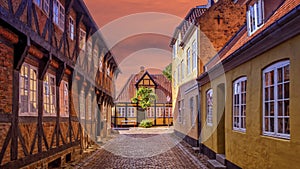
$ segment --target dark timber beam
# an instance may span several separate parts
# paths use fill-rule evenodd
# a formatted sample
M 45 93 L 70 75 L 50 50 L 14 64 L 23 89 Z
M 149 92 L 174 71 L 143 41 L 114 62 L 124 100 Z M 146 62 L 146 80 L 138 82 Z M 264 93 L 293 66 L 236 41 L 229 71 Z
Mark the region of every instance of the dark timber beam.
M 38 134 L 38 152 L 41 153 L 42 151 L 42 140 L 44 139 L 45 144 L 47 144 L 45 141 L 43 129 L 43 110 L 44 112 L 43 103 L 43 81 L 48 68 L 49 68 L 52 56 L 52 54 L 50 53 L 43 57 L 40 67 L 39 65 L 39 71 L 38 88 L 38 98 L 39 102 L 38 103 L 38 122 L 37 126 Z
M 66 69 L 66 63 L 61 62 L 58 69 L 56 73 L 56 85 L 59 86 L 60 86 L 62 80 L 64 75 L 64 73 Z
M 70 12 L 72 6 L 74 2 L 74 0 L 67 0 L 66 3 L 66 14 L 68 15 Z
M 27 35 L 26 37 L 20 37 L 20 39 L 18 43 L 18 44 L 15 45 L 14 50 L 15 48 L 14 55 L 14 70 L 15 68 L 18 72 L 20 70 L 22 65 L 24 61 L 26 56 L 27 56 L 28 52 L 29 49 L 31 44 L 30 39 Z

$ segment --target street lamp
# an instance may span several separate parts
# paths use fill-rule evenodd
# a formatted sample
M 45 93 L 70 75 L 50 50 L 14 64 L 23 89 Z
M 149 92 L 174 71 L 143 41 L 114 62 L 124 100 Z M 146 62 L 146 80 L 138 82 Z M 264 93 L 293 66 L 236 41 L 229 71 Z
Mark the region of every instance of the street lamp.
M 169 103 L 171 99 L 169 95 L 165 98 L 167 99 L 167 105 Z M 170 111 L 168 111 L 168 126 L 169 128 L 169 123 L 170 115 Z

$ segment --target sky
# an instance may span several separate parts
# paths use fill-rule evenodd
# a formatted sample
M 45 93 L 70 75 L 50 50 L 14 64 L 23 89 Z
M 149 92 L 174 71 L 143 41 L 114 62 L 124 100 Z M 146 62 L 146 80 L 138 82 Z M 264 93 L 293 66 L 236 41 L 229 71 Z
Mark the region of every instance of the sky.
M 206 0 L 84 0 L 92 16 L 99 27 L 102 34 L 110 49 L 114 55 L 118 63 L 122 73 L 118 77 L 116 81 L 116 88 L 118 93 L 131 74 L 134 74 L 139 72 L 141 66 L 143 66 L 147 69 L 151 68 L 163 70 L 171 61 L 172 54 L 169 45 L 172 36 L 175 29 L 180 23 L 189 11 L 192 8 L 206 3 Z

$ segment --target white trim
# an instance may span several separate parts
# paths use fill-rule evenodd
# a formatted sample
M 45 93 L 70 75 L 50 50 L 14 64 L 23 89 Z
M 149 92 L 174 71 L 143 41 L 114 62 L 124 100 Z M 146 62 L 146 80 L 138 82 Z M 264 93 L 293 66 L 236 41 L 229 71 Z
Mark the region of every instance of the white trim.
M 248 6 L 247 16 L 247 20 L 248 36 L 250 36 L 254 33 L 264 25 L 264 1 L 262 0 L 258 0 L 252 5 Z M 259 24 L 259 19 L 261 22 L 261 24 Z M 258 8 L 257 6 L 259 6 L 259 8 Z M 259 11 L 257 10 L 259 9 Z M 253 19 L 255 20 L 252 20 Z
M 287 101 L 289 105 L 290 98 L 285 98 L 284 91 L 284 89 L 285 85 L 289 85 L 290 83 L 290 78 L 286 81 L 284 81 L 284 74 L 282 74 L 282 82 L 278 82 L 278 70 L 285 67 L 290 65 L 290 60 L 285 60 L 287 61 L 281 61 L 274 64 L 270 66 L 263 70 L 263 80 L 262 84 L 263 96 L 263 115 L 262 119 L 263 123 L 262 131 L 263 135 L 268 136 L 289 139 L 291 134 L 279 133 L 278 124 L 278 119 L 282 117 L 283 120 L 287 118 L 289 121 L 290 117 L 291 116 L 285 116 L 284 107 Z M 265 124 L 266 126 L 266 118 L 268 118 L 268 122 L 269 121 L 274 118 L 273 127 L 271 126 L 270 121 L 268 127 L 268 128 L 272 130 L 272 132 L 270 131 L 266 131 Z M 273 72 L 273 82 L 266 78 L 266 74 Z M 278 118 L 279 114 L 279 103 L 277 103 L 281 101 L 282 103 L 282 116 Z M 279 91 L 279 87 L 277 86 L 282 85 L 282 98 L 279 98 L 280 95 L 278 95 Z M 264 104 L 268 104 L 268 116 L 266 116 L 266 105 Z M 265 98 L 266 96 L 266 91 L 265 89 L 269 90 L 268 91 L 268 97 L 270 98 Z M 272 89 L 273 87 L 273 100 L 270 94 Z M 266 86 L 266 80 L 268 80 L 268 84 Z M 273 103 L 273 109 L 270 108 Z M 274 110 L 273 112 L 270 110 Z M 271 113 L 273 114 L 271 117 Z M 281 124 L 284 125 L 284 123 Z
M 37 109 L 38 103 L 38 69 L 30 64 L 24 63 L 23 64 L 20 71 L 19 76 L 20 79 L 19 80 L 20 83 L 19 88 L 19 115 L 22 116 L 37 116 L 38 114 L 38 107 Z M 27 91 L 27 112 L 21 112 L 22 108 L 22 90 L 24 90 L 24 94 L 26 89 Z M 35 102 L 36 104 L 36 111 L 31 111 L 30 103 Z M 31 101 L 31 92 L 32 92 L 36 92 L 35 97 L 36 95 L 36 101 Z M 36 72 L 36 76 L 32 79 L 30 75 L 30 71 L 32 70 Z M 35 89 L 32 91 L 31 88 L 31 80 L 35 81 Z M 22 89 L 22 83 L 24 83 L 25 83 L 25 79 L 24 80 L 24 82 L 22 82 L 23 78 L 25 78 L 27 74 L 27 83 L 28 84 L 24 84 L 24 89 Z M 24 69 L 27 68 L 27 72 L 24 72 L 24 77 L 23 77 L 22 76 L 22 69 Z M 33 82 L 32 84 L 34 84 Z
M 74 20 L 70 15 L 69 17 L 69 37 L 72 41 L 75 40 L 75 32 L 74 29 L 75 31 Z
M 208 126 L 213 126 L 213 91 L 214 90 L 210 89 L 206 92 L 206 122 Z M 207 97 L 209 96 L 210 98 Z M 211 100 L 208 100 L 209 99 Z
M 246 96 L 247 90 L 246 92 L 247 84 L 247 77 L 242 77 L 234 81 L 233 86 L 233 92 L 232 97 L 233 101 L 232 113 L 232 122 L 233 130 L 238 131 L 244 132 L 246 131 Z M 242 103 L 242 95 L 245 95 L 245 103 Z M 243 105 L 245 108 L 245 113 L 243 116 L 242 113 L 242 109 Z M 235 114 L 235 108 L 238 108 L 238 114 Z M 244 92 L 243 89 L 243 81 L 245 85 L 244 88 Z M 242 118 L 244 121 L 244 126 L 243 126 L 242 122 Z M 236 97 L 237 95 L 237 101 L 236 99 L 235 95 Z M 238 124 L 235 123 L 238 122 Z M 239 103 L 236 103 L 237 102 Z
M 65 23 L 64 25 L 65 21 L 65 9 L 61 2 L 58 0 L 54 0 L 53 3 L 53 22 L 63 31 L 64 31 Z
M 49 73 L 47 73 L 45 77 L 44 83 L 43 86 L 44 89 L 43 94 L 44 100 L 43 104 L 44 108 L 43 115 L 46 116 L 57 116 L 57 112 L 56 95 L 56 77 L 53 75 Z M 50 81 L 53 80 L 53 83 Z M 48 99 L 47 101 L 45 100 Z M 46 110 L 47 109 L 49 110 Z M 49 112 L 46 112 L 47 111 Z

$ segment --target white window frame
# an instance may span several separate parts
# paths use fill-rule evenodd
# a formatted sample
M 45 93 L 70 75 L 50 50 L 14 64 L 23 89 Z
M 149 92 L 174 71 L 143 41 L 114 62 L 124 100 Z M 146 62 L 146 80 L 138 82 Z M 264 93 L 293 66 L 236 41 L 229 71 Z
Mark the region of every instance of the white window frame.
M 182 114 L 182 106 L 181 102 L 183 101 L 178 101 L 178 121 L 179 123 L 183 123 Z
M 46 73 L 46 74 L 43 86 L 44 88 L 43 94 L 44 100 L 44 104 L 43 102 L 44 107 L 44 111 L 43 112 L 44 116 L 57 116 L 57 112 L 56 95 L 56 79 L 55 75 L 48 73 Z M 51 83 L 51 80 L 53 80 L 53 83 Z
M 80 115 L 80 119 L 85 119 L 86 113 L 86 99 L 84 90 L 81 90 L 79 97 L 79 107 Z
M 42 6 L 42 0 L 33 0 L 33 3 L 37 5 L 35 6 L 38 6 L 40 9 Z
M 65 117 L 69 117 L 69 97 L 68 82 L 64 81 L 63 79 L 60 86 L 60 105 L 61 103 L 60 108 L 61 108 L 60 111 L 60 116 Z
M 79 46 L 82 51 L 85 51 L 86 49 L 86 32 L 82 29 L 80 28 Z
M 180 69 L 181 65 L 182 64 L 178 64 L 177 69 L 177 84 L 181 83 L 180 82 L 180 77 L 181 67 Z
M 197 66 L 197 59 L 198 61 L 197 57 L 198 53 L 197 55 L 197 42 L 195 39 L 192 44 L 192 69 L 193 71 L 196 70 Z
M 192 65 L 191 50 L 189 47 L 187 50 L 187 73 L 188 75 L 191 73 L 192 67 L 191 69 Z
M 246 105 L 247 81 L 247 77 L 241 77 L 233 82 L 233 107 L 232 111 L 233 121 L 233 130 L 238 131 L 245 132 L 246 130 Z M 244 104 L 243 101 L 243 96 L 244 98 Z
M 213 91 L 214 90 L 210 89 L 206 92 L 206 122 L 208 126 L 212 126 L 213 124 Z
M 118 114 L 119 116 L 117 117 L 126 117 L 126 112 L 125 107 L 118 107 L 117 111 L 118 109 Z
M 194 102 L 194 97 L 192 97 L 189 99 L 189 103 L 191 114 L 190 112 L 191 118 L 190 116 L 191 122 L 191 126 L 194 127 L 196 119 L 195 120 L 196 116 Z
M 38 73 L 38 69 L 35 67 L 29 64 L 25 63 L 23 63 L 19 76 L 20 77 L 19 94 L 19 115 L 22 116 L 37 116 L 38 114 L 38 86 L 38 79 L 37 81 Z M 22 103 L 22 95 L 20 94 L 27 92 L 27 105 L 26 103 Z M 22 105 L 25 104 L 26 104 L 28 112 L 22 112 Z M 31 108 L 31 104 L 36 105 L 35 111 L 32 111 Z M 35 71 L 36 72 L 36 76 L 31 76 L 31 71 Z M 26 69 L 27 67 L 27 72 L 25 72 L 25 67 Z M 31 97 L 35 95 L 35 98 L 31 98 Z M 24 84 L 24 88 L 22 88 L 23 85 L 21 84 Z M 23 69 L 24 71 L 23 73 L 22 73 Z M 23 74 L 24 72 L 24 75 L 21 74 Z
M 135 117 L 135 107 L 127 107 L 127 117 L 131 118 Z
M 64 30 L 65 16 L 65 9 L 64 7 L 59 0 L 54 0 L 53 3 L 53 21 L 62 31 Z
M 51 4 L 49 2 L 51 1 L 49 0 L 43 0 L 43 10 L 48 16 L 49 14 L 50 8 L 49 4 Z
M 154 112 L 154 107 L 151 107 L 147 108 L 147 117 L 149 118 L 153 118 L 155 113 Z
M 185 73 L 184 62 L 182 59 L 181 64 L 181 79 L 182 81 L 185 77 Z
M 284 70 L 285 67 L 288 66 L 288 71 L 290 71 L 290 62 L 291 61 L 287 60 L 286 61 L 282 61 L 275 63 L 263 70 L 263 105 L 263 135 L 268 136 L 287 139 L 290 139 L 290 128 L 289 131 L 289 133 L 279 133 L 278 124 L 279 118 L 283 119 L 281 120 L 287 119 L 289 123 L 290 117 L 289 114 L 290 114 L 289 110 L 290 98 L 290 74 L 288 74 L 288 79 L 289 80 L 285 81 L 284 76 L 284 72 L 282 72 L 282 76 L 280 77 L 284 80 L 282 82 L 278 82 L 279 75 L 279 70 L 282 69 Z M 273 131 L 267 131 L 266 127 L 266 119 L 268 118 L 269 123 L 267 123 L 269 129 L 273 128 Z M 266 74 L 273 72 L 273 79 L 268 78 L 267 79 Z M 280 111 L 279 106 L 279 102 L 282 102 L 282 111 L 281 116 L 279 115 Z M 282 98 L 278 98 L 280 97 L 279 90 L 281 84 L 282 86 Z M 287 96 L 289 97 L 285 97 L 285 89 L 286 85 L 289 92 Z M 271 120 L 269 120 L 273 118 L 274 120 L 274 125 L 272 128 L 271 124 Z M 274 89 L 273 96 L 273 100 L 271 94 L 272 87 Z M 267 112 L 266 113 L 266 109 L 269 111 L 268 116 L 266 116 Z M 272 110 L 271 106 L 273 102 L 273 114 Z M 287 112 L 284 112 L 285 108 L 287 109 Z M 268 93 L 268 98 L 265 97 Z M 284 121 L 282 124 L 284 126 L 285 125 Z M 286 106 L 287 101 L 288 102 L 288 106 Z M 266 91 L 267 88 L 268 92 L 267 94 Z M 266 107 L 266 104 L 268 104 L 268 107 Z M 283 127 L 282 132 L 285 128 Z M 272 112 L 273 115 L 271 115 Z M 274 82 L 271 81 L 273 80 Z M 284 115 L 287 114 L 289 115 Z
M 74 33 L 75 28 L 74 24 L 74 20 L 70 15 L 69 20 L 69 36 L 72 41 L 75 39 L 75 31 Z
M 88 108 L 87 113 L 87 119 L 90 120 L 92 119 L 92 106 L 93 102 L 91 93 L 89 93 L 87 97 L 87 110 Z
M 247 15 L 247 19 L 248 35 L 250 36 L 254 33 L 260 28 L 263 26 L 264 22 L 264 1 L 262 0 L 257 0 L 253 5 L 249 5 L 248 8 Z

